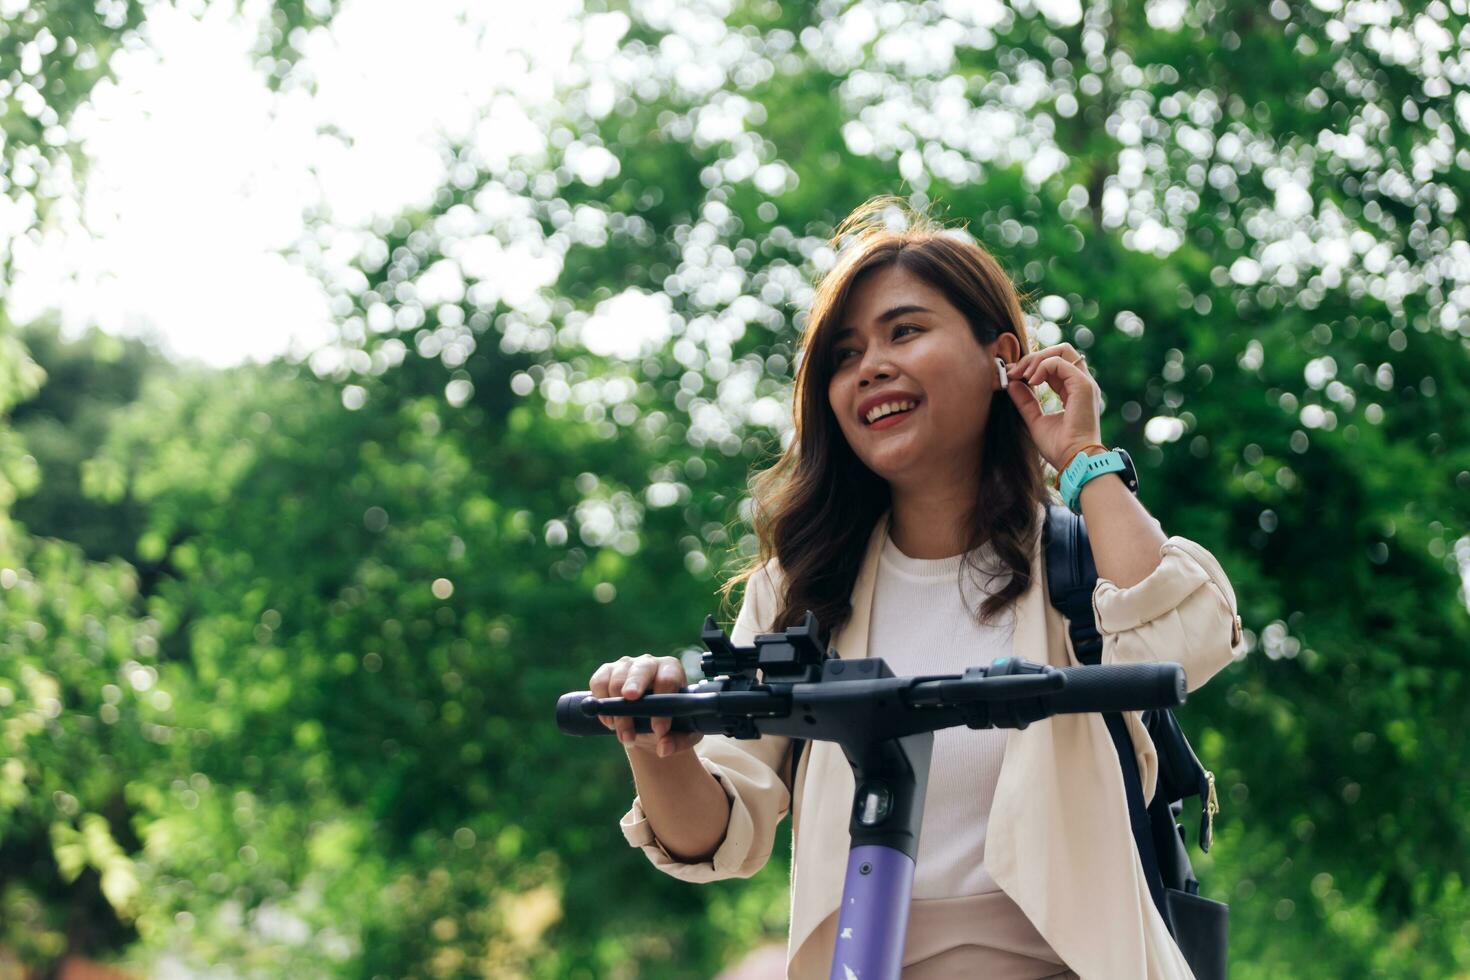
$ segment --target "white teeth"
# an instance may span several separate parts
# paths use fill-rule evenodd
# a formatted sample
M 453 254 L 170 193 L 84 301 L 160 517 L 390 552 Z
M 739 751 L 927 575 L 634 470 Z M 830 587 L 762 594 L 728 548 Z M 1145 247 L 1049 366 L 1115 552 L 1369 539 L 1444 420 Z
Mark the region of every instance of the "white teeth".
M 893 412 L 912 409 L 918 405 L 916 401 L 900 401 L 882 404 L 870 410 L 865 417 L 867 423 L 871 424 L 881 418 Z

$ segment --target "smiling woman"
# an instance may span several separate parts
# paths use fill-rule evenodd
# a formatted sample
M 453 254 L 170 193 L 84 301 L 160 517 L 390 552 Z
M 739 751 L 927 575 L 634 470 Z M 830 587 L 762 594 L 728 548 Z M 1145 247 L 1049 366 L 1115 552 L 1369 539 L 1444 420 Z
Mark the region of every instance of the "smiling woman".
M 1068 493 L 1084 511 L 1099 579 L 1092 598 L 1103 664 L 1180 660 L 1193 691 L 1230 660 L 1239 641 L 1233 592 L 1206 553 L 1187 539 L 1167 539 L 1115 469 L 1099 439 L 1100 388 L 1070 344 L 1031 350 L 1016 289 L 993 257 L 976 243 L 915 215 L 901 231 L 888 225 L 896 197 L 868 201 L 836 229 L 837 262 L 817 288 L 793 393 L 795 434 L 781 458 L 752 481 L 753 520 L 761 553 L 723 588 L 746 585 L 730 640 L 740 647 L 816 615 L 823 645 L 850 662 L 877 655 L 896 677 L 955 675 L 1017 656 L 1060 667 L 1081 666 L 1064 614 L 1049 598 L 1041 522 L 1061 497 L 1043 479 L 1047 467 L 1069 474 Z M 956 726 L 935 734 L 902 949 L 903 980 L 974 976 L 1061 980 L 1085 976 L 1186 980 L 1193 975 L 1153 899 L 1133 837 L 1115 743 L 1100 715 L 1072 715 L 1014 731 Z M 766 734 L 754 739 L 669 732 L 635 735 L 626 716 L 623 737 L 639 794 L 620 824 L 626 839 L 668 874 L 698 882 L 753 875 L 768 861 L 780 819 L 792 814 L 792 893 L 787 976 L 799 980 L 833 976 L 834 953 L 849 936 L 844 874 L 852 840 L 854 763 L 831 741 Z M 682 690 L 686 680 L 679 660 L 646 656 L 601 666 L 588 684 L 596 697 Z M 1143 785 L 1153 785 L 1160 759 L 1148 733 L 1131 714 L 1134 761 Z M 1030 388 L 1043 382 L 1053 387 L 1064 409 L 1046 414 Z
M 846 320 L 853 325 L 836 331 L 841 340 L 834 344 L 827 396 L 842 435 L 862 463 L 888 483 L 893 499 L 895 544 L 908 556 L 924 559 L 944 558 L 967 551 L 962 523 L 969 504 L 981 503 L 979 489 L 987 423 L 994 405 L 1011 405 L 975 394 L 999 390 L 995 356 L 1013 362 L 1019 357 L 1020 341 L 1014 333 L 999 333 L 986 341 L 942 290 L 898 262 L 865 270 L 848 297 Z
M 793 622 L 811 608 L 825 628 L 840 629 L 850 613 L 848 598 L 869 530 L 882 513 L 892 510 L 892 540 L 904 555 L 918 559 L 990 556 L 987 574 L 1005 582 L 981 603 L 980 621 L 993 621 L 1031 584 L 1030 543 L 1040 530 L 1034 504 L 1044 496 L 1044 462 L 1013 399 L 1000 394 L 997 357 L 1012 365 L 1031 350 L 1018 291 L 999 263 L 983 247 L 924 216 L 910 213 L 904 230 L 890 229 L 887 216 L 904 202 L 886 195 L 860 205 L 835 231 L 832 244 L 840 249 L 837 263 L 817 286 L 794 393 L 795 437 L 780 460 L 751 483 L 761 555 L 723 587 L 726 594 L 774 556 L 786 573 L 787 600 L 776 621 Z

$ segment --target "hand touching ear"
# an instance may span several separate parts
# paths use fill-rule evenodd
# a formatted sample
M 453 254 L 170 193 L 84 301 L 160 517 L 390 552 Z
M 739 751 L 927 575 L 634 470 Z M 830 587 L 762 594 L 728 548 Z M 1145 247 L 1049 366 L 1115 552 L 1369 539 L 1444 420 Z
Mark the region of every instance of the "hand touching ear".
M 1076 451 L 1089 444 L 1101 442 L 1100 429 L 1101 391 L 1092 375 L 1081 363 L 1081 355 L 1070 344 L 1064 343 L 1025 355 L 1007 370 L 1007 390 L 1044 458 L 1054 469 L 1061 470 L 1069 463 Z M 1047 383 L 1059 396 L 1064 406 L 1061 412 L 1046 413 L 1031 387 Z

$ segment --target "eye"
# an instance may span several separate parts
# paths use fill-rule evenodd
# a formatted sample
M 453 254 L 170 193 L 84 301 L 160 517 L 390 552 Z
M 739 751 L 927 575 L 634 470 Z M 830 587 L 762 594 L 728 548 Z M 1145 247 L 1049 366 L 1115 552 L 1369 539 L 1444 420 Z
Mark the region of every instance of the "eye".
M 833 361 L 834 365 L 839 365 L 846 360 L 845 355 L 852 353 L 857 353 L 856 349 L 848 347 L 839 349 L 833 353 Z M 922 332 L 919 328 L 912 324 L 904 323 L 894 326 L 894 336 L 898 338 L 900 330 L 907 329 L 917 332 Z

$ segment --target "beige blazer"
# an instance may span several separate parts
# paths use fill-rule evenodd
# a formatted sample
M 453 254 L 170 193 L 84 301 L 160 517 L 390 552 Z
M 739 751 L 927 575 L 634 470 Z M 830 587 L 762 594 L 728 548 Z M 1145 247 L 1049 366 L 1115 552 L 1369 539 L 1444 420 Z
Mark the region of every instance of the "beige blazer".
M 1059 957 L 1085 980 L 1194 980 L 1150 898 L 1130 829 L 1120 766 L 1102 715 L 1059 715 L 1021 730 L 1010 730 L 988 827 L 984 864 L 998 885 L 1017 903 Z M 791 809 L 793 846 L 788 967 L 789 980 L 827 980 L 850 843 L 849 813 L 855 787 L 850 766 L 835 742 L 810 741 L 791 788 L 782 775 L 791 740 L 781 735 L 745 741 L 707 734 L 693 749 L 732 800 L 727 834 L 710 860 L 691 864 L 674 860 L 653 835 L 638 797 L 620 823 L 624 834 L 659 870 L 692 883 L 753 876 L 767 863 L 778 825 Z M 1144 580 L 1126 589 L 1100 577 L 1092 597 L 1096 623 L 1103 640 L 1102 663 L 1173 661 L 1183 665 L 1192 692 L 1245 650 L 1234 590 L 1216 558 L 1192 540 L 1173 535 L 1161 547 L 1161 564 Z M 1039 537 L 1031 556 L 1037 573 L 1018 603 L 1013 654 L 1058 666 L 1078 666 L 1064 618 L 1049 602 Z M 888 534 L 890 513 L 877 520 L 851 596 L 852 615 L 830 644 L 847 660 L 869 657 L 869 624 L 879 557 Z M 738 645 L 751 645 L 756 633 L 769 632 L 777 607 L 782 572 L 773 560 L 751 579 L 730 638 Z M 1147 798 L 1152 800 L 1157 774 L 1157 755 L 1137 712 L 1126 716 Z

